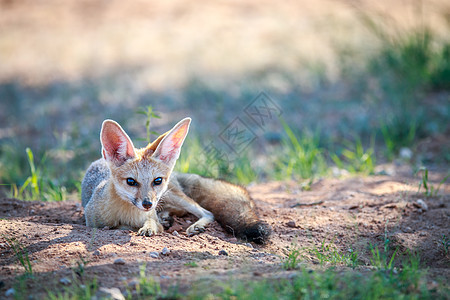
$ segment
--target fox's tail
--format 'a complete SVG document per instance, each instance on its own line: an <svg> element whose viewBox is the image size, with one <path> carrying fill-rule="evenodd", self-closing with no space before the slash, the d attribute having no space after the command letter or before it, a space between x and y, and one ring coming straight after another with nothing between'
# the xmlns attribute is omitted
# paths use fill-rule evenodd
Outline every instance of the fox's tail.
<svg viewBox="0 0 450 300"><path fill-rule="evenodd" d="M272 230L268 224L260 220L256 214L254 203L246 189L225 181L206 178L193 174L177 174L176 177L184 193L193 199L204 208L211 212L222 227L239 238L260 244L266 243Z"/></svg>

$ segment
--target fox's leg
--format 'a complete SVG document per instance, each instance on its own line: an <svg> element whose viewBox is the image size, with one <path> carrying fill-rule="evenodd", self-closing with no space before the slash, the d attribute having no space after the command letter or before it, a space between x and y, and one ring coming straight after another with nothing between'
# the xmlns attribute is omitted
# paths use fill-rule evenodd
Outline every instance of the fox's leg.
<svg viewBox="0 0 450 300"><path fill-rule="evenodd" d="M199 218L198 221L193 224L187 228L186 233L190 236L201 233L205 231L205 226L214 221L214 217L212 213L202 207L192 199L186 195L181 191L175 188L170 190L170 195L167 199L164 208L176 215L181 215L186 212L188 212L194 215Z"/></svg>
<svg viewBox="0 0 450 300"><path fill-rule="evenodd" d="M151 213L149 214L148 218L144 224L143 227L139 229L138 233L139 235L150 236L163 232L163 226L160 224L155 210L153 209Z"/></svg>

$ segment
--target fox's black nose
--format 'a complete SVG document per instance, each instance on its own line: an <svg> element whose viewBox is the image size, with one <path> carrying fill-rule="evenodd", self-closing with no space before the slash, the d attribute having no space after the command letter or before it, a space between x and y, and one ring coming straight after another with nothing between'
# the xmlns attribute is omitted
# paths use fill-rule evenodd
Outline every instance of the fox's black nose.
<svg viewBox="0 0 450 300"><path fill-rule="evenodd" d="M150 209L152 206L152 202L148 200L150 199L146 198L145 198L142 203L142 206L146 209Z"/></svg>

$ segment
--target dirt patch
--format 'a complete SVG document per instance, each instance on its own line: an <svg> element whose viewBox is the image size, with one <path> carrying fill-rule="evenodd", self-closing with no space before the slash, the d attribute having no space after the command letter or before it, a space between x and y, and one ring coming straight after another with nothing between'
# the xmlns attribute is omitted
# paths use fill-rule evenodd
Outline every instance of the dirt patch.
<svg viewBox="0 0 450 300"><path fill-rule="evenodd" d="M255 278L287 276L280 263L280 258L284 256L284 248L294 245L307 248L318 247L323 242L332 243L342 252L351 248L359 253L361 269L369 264L370 253L368 245L382 245L386 237L391 241L391 247L398 247L400 254L415 250L420 256L422 266L429 268L432 276L450 278L449 254L445 254L442 244L442 236L450 237L449 210L450 189L448 185L442 186L437 197L425 197L417 192L419 179L381 176L320 180L312 185L310 191L303 191L297 182L272 182L250 186L249 190L257 205L260 216L272 226L274 232L268 245L261 247L239 240L228 234L215 222L205 232L197 236L187 237L184 232L194 218L176 219L172 228L163 234L152 237L142 237L131 231L87 228L84 224L83 210L79 202L27 202L14 199L0 199L0 266L1 296L13 285L14 278L25 272L5 238L14 238L27 248L34 274L48 284L33 287L33 293L45 292L45 288L62 289L61 278L72 278L73 269L82 258L88 262L85 267L85 275L89 278L97 277L99 286L124 288L135 281L139 273L139 268L145 261L147 274L151 275L165 287L175 284L185 286L194 280L205 278L223 280L239 276ZM312 269L317 263L316 259L305 250L305 259ZM427 210L417 204L420 198L427 204Z"/></svg>

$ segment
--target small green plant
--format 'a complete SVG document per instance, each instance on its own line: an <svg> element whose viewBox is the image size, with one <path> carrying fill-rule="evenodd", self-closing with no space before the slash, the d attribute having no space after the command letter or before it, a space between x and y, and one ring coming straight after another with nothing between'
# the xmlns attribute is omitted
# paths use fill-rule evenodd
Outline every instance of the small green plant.
<svg viewBox="0 0 450 300"><path fill-rule="evenodd" d="M389 221L386 221L385 226L383 242L383 250L381 253L377 245L369 244L369 248L371 253L371 259L370 257L371 264L380 270L392 271L394 266L393 264L396 257L398 251L398 247L396 247L393 253L390 258L388 253L391 249L391 240L389 237L388 227Z"/></svg>
<svg viewBox="0 0 450 300"><path fill-rule="evenodd" d="M393 270L394 265L393 267L394 260L398 250L398 248L396 248L394 252L391 256L390 259L386 251L382 253L380 253L378 246L375 246L371 244L369 246L372 257L370 259L371 265L381 270L386 270L390 271Z"/></svg>
<svg viewBox="0 0 450 300"><path fill-rule="evenodd" d="M74 280L78 280L83 283L85 271L85 266L90 262L89 259L84 257L80 254L79 255L79 260L76 261L76 266L72 268L73 276L74 276Z"/></svg>
<svg viewBox="0 0 450 300"><path fill-rule="evenodd" d="M97 278L89 279L86 278L85 269L86 265L90 262L88 258L83 256L79 253L79 258L71 269L72 273L72 281L69 281L70 285L66 286L63 291L53 292L55 291L48 291L48 299L56 300L75 299L91 300L96 297L96 294L99 288Z"/></svg>
<svg viewBox="0 0 450 300"><path fill-rule="evenodd" d="M34 200L57 201L62 201L67 199L67 191L65 186L60 186L54 183L54 181L49 178L46 171L38 166L35 161L35 156L30 148L26 148L26 151L29 169L31 174L25 180L23 184L19 188L16 183L10 184L10 191L8 196L12 198L21 198L25 200ZM41 160L39 165L45 165L46 157L44 153L44 156Z"/></svg>
<svg viewBox="0 0 450 300"><path fill-rule="evenodd" d="M198 267L198 264L194 261L190 261L192 262L188 262L183 265L189 267L194 268Z"/></svg>
<svg viewBox="0 0 450 300"><path fill-rule="evenodd" d="M211 284L211 282L204 283L204 288L193 289L188 297L192 299L318 299L446 299L448 291L445 285L435 289L427 286L426 273L418 269L417 259L413 258L406 262L398 272L387 273L378 269L363 273L351 271L345 271L337 272L332 268L322 271L315 271L302 268L290 279L276 279L254 280L233 280Z"/></svg>
<svg viewBox="0 0 450 300"><path fill-rule="evenodd" d="M26 248L19 242L13 237L11 238L4 236L5 239L10 248L12 249L16 257L19 262L23 267L25 270L25 275L31 277L33 274L32 266L30 261L28 252Z"/></svg>
<svg viewBox="0 0 450 300"><path fill-rule="evenodd" d="M319 135L312 135L304 134L299 137L297 137L285 121L281 120L285 132L288 138L283 141L282 151L275 155L275 177L278 179L287 179L291 178L298 179L309 179L322 174L327 170L327 164L323 153L323 149L319 146Z"/></svg>
<svg viewBox="0 0 450 300"><path fill-rule="evenodd" d="M136 285L136 289L137 295L146 297L150 296L153 297L157 298L160 293L161 295L161 288L159 283L154 280L152 276L147 276L145 273L146 268L146 264L144 262L139 268L139 275L138 284Z"/></svg>
<svg viewBox="0 0 450 300"><path fill-rule="evenodd" d="M355 267L358 263L358 252L351 248L348 249L348 252L342 252L338 251L337 247L332 243L334 242L328 243L323 240L319 248L315 247L310 250L311 254L315 255L319 261L321 265L328 263L334 265L343 264L343 265Z"/></svg>
<svg viewBox="0 0 450 300"><path fill-rule="evenodd" d="M158 135L158 133L154 131L150 130L150 123L152 119L160 119L161 117L155 112L153 107L149 105L150 106L142 107L135 113L141 114L146 116L146 121L145 125L146 129L146 139L143 139L148 143L152 142L151 141L151 135Z"/></svg>
<svg viewBox="0 0 450 300"><path fill-rule="evenodd" d="M331 158L334 162L338 168L347 170L352 173L374 174L376 161L374 151L374 138L372 137L371 141L371 145L368 149L364 149L361 139L358 136L354 144L350 142L346 142L347 147L342 150L342 156L345 158L342 161L337 154L333 153L331 154Z"/></svg>
<svg viewBox="0 0 450 300"><path fill-rule="evenodd" d="M444 177L438 185L436 188L434 185L429 184L428 174L428 170L426 167L422 167L417 171L421 173L422 179L420 183L419 184L418 192L416 193L419 193L422 186L424 190L423 194L428 197L432 197L437 195L440 189L441 185L445 183L449 177L450 175L450 174Z"/></svg>
<svg viewBox="0 0 450 300"><path fill-rule="evenodd" d="M32 175L27 178L22 186L19 190L19 195L23 195L28 186L29 188L30 186L30 195L32 199L39 199L40 194L40 190L39 181L41 180L40 175L40 170L35 167L34 158L33 152L32 152L30 148L26 148L26 151L30 169Z"/></svg>
<svg viewBox="0 0 450 300"><path fill-rule="evenodd" d="M295 246L291 249L288 248L283 250L285 256L282 260L282 268L286 270L294 270L299 268L299 264L301 256L301 251Z"/></svg>
<svg viewBox="0 0 450 300"><path fill-rule="evenodd" d="M446 257L449 254L450 242L446 235L442 235L440 242L440 245L443 253Z"/></svg>
<svg viewBox="0 0 450 300"><path fill-rule="evenodd" d="M47 299L54 300L86 300L97 299L96 294L99 288L97 277L85 284L83 284L77 281L71 285L66 287L65 286L63 291L57 291L59 292L52 291L48 291Z"/></svg>

